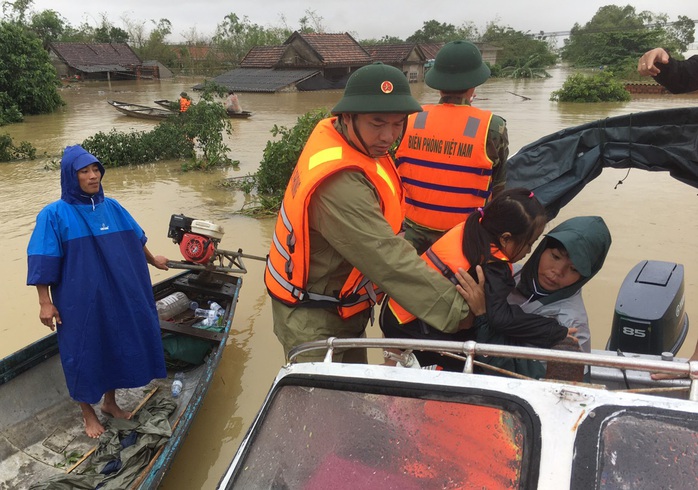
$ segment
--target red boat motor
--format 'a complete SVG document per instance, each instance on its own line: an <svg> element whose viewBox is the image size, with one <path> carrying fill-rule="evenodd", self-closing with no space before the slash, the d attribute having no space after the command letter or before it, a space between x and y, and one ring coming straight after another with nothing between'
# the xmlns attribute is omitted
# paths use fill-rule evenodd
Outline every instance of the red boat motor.
<svg viewBox="0 0 698 490"><path fill-rule="evenodd" d="M626 277L620 289L616 302L612 330L607 349L642 354L660 355L664 352L670 352L675 355L679 350L687 335L689 322L685 307L684 282L684 267L680 264L660 261L644 260L635 266Z"/></svg>
<svg viewBox="0 0 698 490"><path fill-rule="evenodd" d="M223 228L210 222L191 218L181 215L172 215L167 236L180 245L180 251L185 261L200 264L208 264L215 256L217 251L217 247L224 233Z"/></svg>

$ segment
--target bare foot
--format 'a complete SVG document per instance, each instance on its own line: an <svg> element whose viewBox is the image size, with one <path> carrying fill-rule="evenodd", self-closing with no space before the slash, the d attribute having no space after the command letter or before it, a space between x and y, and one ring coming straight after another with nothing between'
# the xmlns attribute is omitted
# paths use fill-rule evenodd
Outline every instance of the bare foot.
<svg viewBox="0 0 698 490"><path fill-rule="evenodd" d="M126 419L131 419L133 414L130 412L122 410L116 403L109 403L105 400L101 407L101 411L115 418Z"/></svg>
<svg viewBox="0 0 698 490"><path fill-rule="evenodd" d="M84 424L85 424L85 431L88 436L92 438L99 438L100 435L106 431L100 422L93 408L90 404L81 402L79 404L82 411Z"/></svg>

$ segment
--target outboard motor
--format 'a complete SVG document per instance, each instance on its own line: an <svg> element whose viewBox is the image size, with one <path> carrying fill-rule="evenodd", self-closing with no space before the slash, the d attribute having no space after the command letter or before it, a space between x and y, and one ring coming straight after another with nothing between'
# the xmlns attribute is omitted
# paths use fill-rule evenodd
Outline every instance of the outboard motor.
<svg viewBox="0 0 698 490"><path fill-rule="evenodd" d="M625 278L618 295L615 308L612 330L608 345L608 350L645 354L660 355L664 352L670 352L675 355L679 350L687 335L689 322L685 307L684 282L684 269L682 264L660 261L644 260L635 266Z"/></svg>

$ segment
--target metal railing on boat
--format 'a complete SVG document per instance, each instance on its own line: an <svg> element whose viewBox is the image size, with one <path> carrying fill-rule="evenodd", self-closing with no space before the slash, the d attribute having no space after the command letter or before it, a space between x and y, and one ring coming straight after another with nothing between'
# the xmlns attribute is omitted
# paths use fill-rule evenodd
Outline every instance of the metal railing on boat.
<svg viewBox="0 0 698 490"><path fill-rule="evenodd" d="M698 401L698 361L684 362L658 360L610 355L605 355L537 348L477 343L473 341L459 342L451 341L426 340L370 338L343 339L332 337L327 339L304 343L292 349L289 353L289 360L292 364L299 355L312 351L327 350L324 359L324 363L332 363L335 349L367 348L413 350L418 350L460 355L465 357L464 373L473 374L476 355L562 362L572 364L671 374L676 376L690 379L689 400Z"/></svg>

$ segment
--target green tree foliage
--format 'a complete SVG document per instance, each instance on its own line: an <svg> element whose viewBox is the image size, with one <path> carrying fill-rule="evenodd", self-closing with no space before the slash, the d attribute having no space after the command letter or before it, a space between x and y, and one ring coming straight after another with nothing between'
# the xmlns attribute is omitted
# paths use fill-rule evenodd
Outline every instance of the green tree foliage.
<svg viewBox="0 0 698 490"><path fill-rule="evenodd" d="M362 46L366 46L382 44L388 45L389 44L404 44L405 41L395 36L390 36L386 35L379 39L372 38L360 40L359 42Z"/></svg>
<svg viewBox="0 0 698 490"><path fill-rule="evenodd" d="M165 159L186 159L191 160L182 167L186 170L205 170L218 166L224 166L233 163L227 154L230 150L223 142L223 133L231 134L231 126L222 104L213 101L213 96L219 92L217 87L207 87L204 92L200 101L192 104L186 112L174 115L157 125L151 132L118 132L112 129L109 133L100 132L82 142L82 146L99 158L105 166L116 166L154 162Z"/></svg>
<svg viewBox="0 0 698 490"><path fill-rule="evenodd" d="M550 100L562 102L598 102L627 101L631 98L629 93L621 82L615 78L611 72L603 71L596 74L589 76L581 74L576 74L567 78L560 90L554 91L551 95Z"/></svg>
<svg viewBox="0 0 698 490"><path fill-rule="evenodd" d="M539 61L538 59L539 55L533 55L521 64L517 64L517 66L510 66L500 69L496 72L492 72L494 76L506 78L522 79L525 78L549 78L552 76L542 68L539 67Z"/></svg>
<svg viewBox="0 0 698 490"><path fill-rule="evenodd" d="M581 27L578 23L574 25L562 51L562 58L575 66L584 67L607 66L617 73L626 74L632 72L638 58L647 51L655 47L665 47L676 53L682 53L694 38L694 24L688 17L680 16L679 21L673 24L669 23L665 14L656 14L646 11L637 13L634 7L627 5L623 7L615 5L608 5L600 8L588 23Z"/></svg>
<svg viewBox="0 0 698 490"><path fill-rule="evenodd" d="M274 125L271 131L274 138L281 137L273 141L268 141L263 152L263 158L256 174L246 177L242 181L238 180L229 182L229 186L250 193L256 186L258 194L254 200L250 201L252 207L246 209L244 213L259 216L273 215L277 213L282 201L287 186L298 159L311 133L319 121L330 116L329 110L325 108L308 112L297 119L296 125L292 128Z"/></svg>
<svg viewBox="0 0 698 490"><path fill-rule="evenodd" d="M257 189L260 193L274 195L282 197L297 161L311 133L319 121L330 116L329 111L323 108L308 112L298 118L295 126L291 128L274 125L271 131L273 138L281 137L275 141L268 141L263 152L263 158L256 176Z"/></svg>
<svg viewBox="0 0 698 490"><path fill-rule="evenodd" d="M127 43L129 40L129 36L128 32L121 28L114 26L104 15L102 17L100 25L94 29L94 42L99 43Z"/></svg>
<svg viewBox="0 0 698 490"><path fill-rule="evenodd" d="M505 73L518 74L517 78L532 77L548 75L541 69L554 65L557 60L557 56L546 42L534 38L529 34L515 30L508 26L500 26L494 23L490 23L479 40L498 47L502 49L497 55L497 63L502 69L502 76L506 76Z"/></svg>
<svg viewBox="0 0 698 490"><path fill-rule="evenodd" d="M40 40L35 35L19 24L4 22L0 22L0 89L0 94L6 94L0 101L0 122L15 122L11 114L18 112L25 115L34 114L50 113L63 104L57 90L59 82L55 69L51 63L48 54L43 48Z"/></svg>
<svg viewBox="0 0 698 490"><path fill-rule="evenodd" d="M465 23L459 27L448 23L441 23L433 19L424 22L422 28L416 31L405 40L409 43L432 43L447 42L464 39L475 39L477 36L477 30L472 22Z"/></svg>
<svg viewBox="0 0 698 490"><path fill-rule="evenodd" d="M250 22L248 17L244 16L241 20L235 13L230 13L225 17L223 22L217 26L213 40L219 49L228 59L233 60L234 64L238 64L251 48L255 46L276 45L282 44L290 34L281 29L268 29Z"/></svg>
<svg viewBox="0 0 698 490"><path fill-rule="evenodd" d="M125 19L131 45L142 60L157 60L165 65L169 67L174 67L177 59L176 54L171 45L166 43L167 38L172 32L172 24L168 19L163 18L158 21L150 20L154 27L148 32L145 27L145 22L141 21L132 21L129 19Z"/></svg>
<svg viewBox="0 0 698 490"><path fill-rule="evenodd" d="M82 146L100 160L105 167L114 167L154 162L165 159L175 159L194 158L193 143L187 139L184 128L166 121L157 126L151 131L118 132L115 128L108 132L99 132L83 141Z"/></svg>
<svg viewBox="0 0 698 490"><path fill-rule="evenodd" d="M45 49L47 48L50 43L59 41L66 32L66 29L69 28L69 22L54 10L44 10L40 12L32 15L29 26L30 30L40 38Z"/></svg>
<svg viewBox="0 0 698 490"><path fill-rule="evenodd" d="M11 137L7 134L0 135L0 162L5 162L23 159L35 159L36 154L36 150L30 143L25 141L21 142L19 146L15 146Z"/></svg>
<svg viewBox="0 0 698 490"><path fill-rule="evenodd" d="M6 0L2 2L2 8L5 19L10 22L22 25L24 25L34 0L16 0L12 1Z"/></svg>

